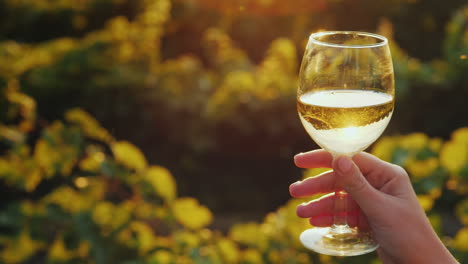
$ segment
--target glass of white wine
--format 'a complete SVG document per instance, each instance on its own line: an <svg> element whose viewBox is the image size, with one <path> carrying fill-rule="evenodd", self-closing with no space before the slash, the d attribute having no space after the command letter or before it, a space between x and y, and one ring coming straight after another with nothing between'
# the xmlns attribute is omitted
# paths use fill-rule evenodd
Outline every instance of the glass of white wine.
<svg viewBox="0 0 468 264"><path fill-rule="evenodd" d="M297 97L297 107L300 119L306 131L318 145L329 152L335 157L342 155L351 156L366 149L370 145L381 135L391 118L394 107L394 78L392 61L387 39L379 35L365 32L343 31L326 31L312 34L309 38L300 69ZM338 256L352 256L364 254L375 250L379 246L372 238L371 230L364 230L358 226L348 226L346 207L349 203L345 191L335 191L333 225L329 227L314 227L305 231L300 235L300 239L304 246L319 253Z"/></svg>

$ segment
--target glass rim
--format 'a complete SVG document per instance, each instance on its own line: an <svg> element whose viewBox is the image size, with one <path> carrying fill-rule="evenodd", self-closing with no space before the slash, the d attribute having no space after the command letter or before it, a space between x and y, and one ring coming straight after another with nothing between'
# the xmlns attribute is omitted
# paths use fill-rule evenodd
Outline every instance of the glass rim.
<svg viewBox="0 0 468 264"><path fill-rule="evenodd" d="M383 36L378 34L360 31L322 31L313 33L309 36L309 40L315 44L324 46L340 48L369 48L382 47L388 44L388 39ZM315 38L323 36L330 35L336 35L334 34L353 35L357 35L371 37L381 41L377 43L366 44L354 45L339 44L321 41Z"/></svg>

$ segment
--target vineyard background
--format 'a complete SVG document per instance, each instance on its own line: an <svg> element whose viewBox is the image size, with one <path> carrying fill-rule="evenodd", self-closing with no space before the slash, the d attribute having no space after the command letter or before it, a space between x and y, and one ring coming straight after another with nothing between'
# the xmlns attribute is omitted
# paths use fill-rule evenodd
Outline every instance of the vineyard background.
<svg viewBox="0 0 468 264"><path fill-rule="evenodd" d="M443 6L436 0L337 1L327 0L286 2L277 0L216 1L212 0L83 0L77 1L5 0L0 3L0 190L2 201L0 208L0 263L378 263L375 254L344 259L317 255L304 249L298 242L297 235L309 225L295 215L295 206L305 200L289 199L288 185L301 178L318 174L320 170L301 171L293 166L292 158L295 153L317 148L301 127L295 108L297 72L308 35L317 30L359 30L377 32L390 38L396 78L396 109L385 135L369 151L382 158L405 167L431 222L444 242L462 263L468 262L468 111L464 99L468 97L468 6L461 0L446 1Z"/></svg>

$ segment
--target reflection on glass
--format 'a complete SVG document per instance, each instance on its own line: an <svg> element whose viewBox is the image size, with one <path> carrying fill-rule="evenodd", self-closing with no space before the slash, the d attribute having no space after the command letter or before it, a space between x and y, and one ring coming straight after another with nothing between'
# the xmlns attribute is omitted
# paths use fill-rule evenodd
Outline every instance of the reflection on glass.
<svg viewBox="0 0 468 264"><path fill-rule="evenodd" d="M335 157L342 155L352 155L365 149L381 135L389 122L393 112L394 104L394 89L393 68L387 38L375 34L360 32L320 32L311 35L302 61L297 98L297 107L300 119L305 129L317 144L331 153ZM334 223L331 227L323 228L312 228L303 232L300 237L301 242L308 248L323 254L342 256L350 256L363 254L375 250L378 246L372 238L370 231L364 226L349 226L347 221L346 196L345 191L336 191L335 196Z"/></svg>

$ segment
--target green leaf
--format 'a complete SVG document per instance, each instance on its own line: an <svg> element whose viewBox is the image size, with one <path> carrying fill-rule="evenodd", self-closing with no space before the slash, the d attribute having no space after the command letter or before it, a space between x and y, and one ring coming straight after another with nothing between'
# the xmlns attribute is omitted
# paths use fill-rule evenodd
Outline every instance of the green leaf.
<svg viewBox="0 0 468 264"><path fill-rule="evenodd" d="M397 147L393 153L392 157L391 158L391 162L400 166L404 166L405 162L409 156L409 154L408 150L398 147Z"/></svg>
<svg viewBox="0 0 468 264"><path fill-rule="evenodd" d="M459 174L460 178L466 181L468 181L468 163L466 163L460 170Z"/></svg>

